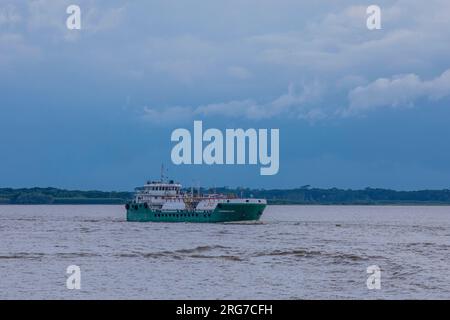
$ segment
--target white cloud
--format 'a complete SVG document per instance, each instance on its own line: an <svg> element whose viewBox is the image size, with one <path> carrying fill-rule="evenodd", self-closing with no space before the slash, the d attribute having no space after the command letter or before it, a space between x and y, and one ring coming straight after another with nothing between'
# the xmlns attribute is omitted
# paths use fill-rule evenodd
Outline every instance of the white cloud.
<svg viewBox="0 0 450 320"><path fill-rule="evenodd" d="M215 116L242 117L255 120L272 118L279 116L288 116L302 118L308 118L313 105L320 99L322 90L321 86L317 82L310 85L304 85L300 93L296 92L294 85L290 85L287 93L280 96L275 99L265 103L259 103L251 99L212 104L197 107L193 113L206 116Z"/></svg>
<svg viewBox="0 0 450 320"><path fill-rule="evenodd" d="M446 97L450 95L450 69L446 70L442 75L431 81L424 84L427 86L428 93L430 98L434 100L438 100L442 98Z"/></svg>
<svg viewBox="0 0 450 320"><path fill-rule="evenodd" d="M439 76L433 79L425 81L415 74L398 75L391 78L381 78L374 81L365 86L359 86L349 92L349 106L345 113L348 115L360 113L372 109L383 107L393 107L400 108L413 106L416 101L421 98L426 98L432 100L438 100L450 95L450 68Z"/></svg>
<svg viewBox="0 0 450 320"><path fill-rule="evenodd" d="M293 84L289 86L288 92L270 101L264 103L260 103L252 99L238 100L216 103L194 107L185 107L177 106L162 108L156 108L144 107L144 118L153 122L178 122L184 120L189 120L197 116L208 117L213 117L218 116L232 118L242 118L254 120L268 119L281 116L285 116L314 121L325 118L327 115L322 109L315 107L316 103L320 100L322 89L318 82L308 86L303 86L301 92L297 93Z"/></svg>
<svg viewBox="0 0 450 320"><path fill-rule="evenodd" d="M300 93L296 92L294 86L290 85L287 93L267 102L261 103L252 99L236 100L193 107L185 107L177 106L162 108L144 108L144 118L152 122L161 124L189 120L199 116L206 117L214 117L243 118L253 120L259 120L279 117L303 119L312 122L338 117L346 117L364 114L371 110L383 107L400 108L412 107L418 99L425 98L431 101L435 101L450 96L450 69L435 78L425 81L415 74L397 75L390 78L380 78L366 85L354 88L348 93L349 106L343 109L331 110L320 105L323 89L318 83L308 86L303 86Z"/></svg>

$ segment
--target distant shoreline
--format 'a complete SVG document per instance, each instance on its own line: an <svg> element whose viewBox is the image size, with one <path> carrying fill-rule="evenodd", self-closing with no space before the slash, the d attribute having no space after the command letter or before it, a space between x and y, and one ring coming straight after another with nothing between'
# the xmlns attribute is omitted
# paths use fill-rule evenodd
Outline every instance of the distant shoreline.
<svg viewBox="0 0 450 320"><path fill-rule="evenodd" d="M446 189L440 190L398 191L388 189L370 188L358 190L332 188L328 189L312 188L309 185L294 189L259 189L239 188L233 189L224 187L211 189L201 188L201 193L217 193L240 196L247 198L262 198L267 199L269 205L351 205L374 206L378 205L407 206L450 206L450 190ZM122 205L133 198L134 192L117 192L69 190L54 188L0 188L0 205L37 205L41 204L50 205Z"/></svg>
<svg viewBox="0 0 450 320"><path fill-rule="evenodd" d="M268 201L267 206L302 206L309 207L320 206L324 207L335 206L345 206L352 207L350 206L371 207L369 206L378 207L422 207L450 207L450 203L397 203L375 204L353 204L349 203L341 204L337 203L333 204L322 204L288 203L273 203ZM0 203L0 207L5 206L63 206L124 206L125 203L121 204L105 203L77 203L57 204L53 203L45 204L34 204L32 203L16 204Z"/></svg>

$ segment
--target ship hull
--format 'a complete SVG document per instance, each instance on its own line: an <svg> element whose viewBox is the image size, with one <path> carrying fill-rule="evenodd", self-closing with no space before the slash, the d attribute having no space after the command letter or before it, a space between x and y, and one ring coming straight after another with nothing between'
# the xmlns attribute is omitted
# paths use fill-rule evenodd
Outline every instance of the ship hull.
<svg viewBox="0 0 450 320"><path fill-rule="evenodd" d="M127 213L127 221L134 222L181 222L204 223L221 223L228 222L251 221L255 221L259 220L267 204L259 203L221 203L214 210L206 211L199 211L177 210L170 211L166 210L162 211L149 209L143 204L132 204L128 206Z"/></svg>

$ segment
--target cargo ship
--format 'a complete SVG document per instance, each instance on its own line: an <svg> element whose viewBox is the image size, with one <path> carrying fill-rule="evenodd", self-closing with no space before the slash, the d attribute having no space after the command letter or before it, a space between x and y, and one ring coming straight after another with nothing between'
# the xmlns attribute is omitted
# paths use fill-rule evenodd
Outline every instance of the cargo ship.
<svg viewBox="0 0 450 320"><path fill-rule="evenodd" d="M182 185L171 180L165 182L162 177L160 181L148 181L143 187L137 188L134 199L125 205L126 211L126 220L132 222L182 222L205 223L218 223L252 221L258 221L267 205L266 199L242 198L231 195L217 194L213 193L209 194L201 194L199 189L195 194L192 187L190 191L183 191Z"/></svg>

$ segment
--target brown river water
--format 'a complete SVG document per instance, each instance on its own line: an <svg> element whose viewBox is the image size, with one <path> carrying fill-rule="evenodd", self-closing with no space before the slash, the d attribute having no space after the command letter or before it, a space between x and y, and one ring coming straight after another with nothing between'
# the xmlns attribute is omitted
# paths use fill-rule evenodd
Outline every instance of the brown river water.
<svg viewBox="0 0 450 320"><path fill-rule="evenodd" d="M450 299L450 206L268 206L259 223L243 224L141 223L125 222L125 209L121 206L80 205L76 206L0 206L0 299L7 299L437 299ZM79 265L81 273L81 290L66 289L66 268L71 265ZM375 265L380 268L380 289L369 290L366 283L368 276L367 267Z"/></svg>

